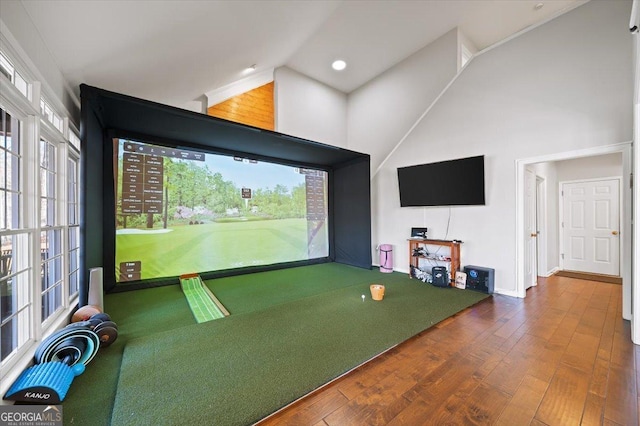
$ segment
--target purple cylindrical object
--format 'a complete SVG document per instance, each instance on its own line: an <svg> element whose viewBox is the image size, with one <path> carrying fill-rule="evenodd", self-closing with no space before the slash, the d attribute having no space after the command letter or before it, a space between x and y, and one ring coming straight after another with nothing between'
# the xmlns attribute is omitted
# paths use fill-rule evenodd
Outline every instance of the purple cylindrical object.
<svg viewBox="0 0 640 426"><path fill-rule="evenodd" d="M388 244L382 244L379 246L380 258L380 272L389 273L393 272L393 249L392 245Z"/></svg>

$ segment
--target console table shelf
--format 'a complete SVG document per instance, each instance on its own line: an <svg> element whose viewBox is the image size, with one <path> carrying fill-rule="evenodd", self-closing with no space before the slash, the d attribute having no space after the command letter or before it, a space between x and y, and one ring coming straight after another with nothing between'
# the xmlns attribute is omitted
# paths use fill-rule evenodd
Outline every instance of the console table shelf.
<svg viewBox="0 0 640 426"><path fill-rule="evenodd" d="M421 258L450 263L450 283L455 282L455 272L459 270L460 266L460 248L461 242L449 240L417 239L409 239L409 253L410 265L419 268L419 259ZM450 251L450 260L444 260L438 259L429 255L425 256L422 255L418 256L413 256L414 249L417 249L422 246L441 246L448 247ZM411 277L411 270L408 275Z"/></svg>

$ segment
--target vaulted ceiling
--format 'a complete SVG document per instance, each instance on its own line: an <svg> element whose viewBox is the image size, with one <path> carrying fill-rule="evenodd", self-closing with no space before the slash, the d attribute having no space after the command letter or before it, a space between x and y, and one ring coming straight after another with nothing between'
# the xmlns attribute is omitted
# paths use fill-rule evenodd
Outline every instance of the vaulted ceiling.
<svg viewBox="0 0 640 426"><path fill-rule="evenodd" d="M183 108L206 93L245 77L242 70L255 64L257 71L282 66L286 66L344 92L349 93L455 27L459 27L479 51L523 29L582 4L584 0L529 1L523 0L331 1L289 1L117 0L58 0L54 1L20 0L53 58L74 90L82 83ZM347 60L347 68L339 73L331 69L331 62L338 58Z"/></svg>

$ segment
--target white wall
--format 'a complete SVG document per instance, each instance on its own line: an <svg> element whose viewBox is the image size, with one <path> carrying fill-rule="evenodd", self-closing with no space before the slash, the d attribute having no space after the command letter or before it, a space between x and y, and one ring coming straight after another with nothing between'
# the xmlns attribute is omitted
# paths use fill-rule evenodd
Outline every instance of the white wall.
<svg viewBox="0 0 640 426"><path fill-rule="evenodd" d="M355 151L371 154L372 174L393 148L455 75L457 71L457 29L453 29L435 41L351 93L348 99L348 148Z"/></svg>
<svg viewBox="0 0 640 426"><path fill-rule="evenodd" d="M557 178L558 182L566 181L613 177L622 176L622 153L615 153L606 155L581 158L556 162L557 174Z"/></svg>
<svg viewBox="0 0 640 426"><path fill-rule="evenodd" d="M43 83L42 92L47 99L59 112L62 106L79 129L80 113L79 88L70 88L49 52L21 2L17 1L2 1L0 17L9 34L3 30L3 36L14 39L9 41L18 41L11 44L19 47L20 52L15 52L25 63L30 69L36 69L40 75L32 76ZM10 47L2 45L2 50Z"/></svg>
<svg viewBox="0 0 640 426"><path fill-rule="evenodd" d="M275 87L276 121L276 131L294 136L340 147L346 147L347 143L347 95L295 71L287 67L276 68L274 75Z"/></svg>
<svg viewBox="0 0 640 426"><path fill-rule="evenodd" d="M374 219L373 243L390 243L396 247L395 268L405 272L408 268L406 240L411 226L429 226L431 238L455 238L463 240L462 263L496 268L496 292L516 294L516 246L515 160L618 143L631 140L631 37L627 28L631 3L626 1L611 2L595 0L588 3L548 23L476 57L405 141L383 165L372 181L375 202L372 206ZM485 155L487 206L453 207L449 224L449 208L399 208L396 167L482 154ZM391 80L395 74L391 69L386 76ZM399 71L396 78L407 78Z"/></svg>

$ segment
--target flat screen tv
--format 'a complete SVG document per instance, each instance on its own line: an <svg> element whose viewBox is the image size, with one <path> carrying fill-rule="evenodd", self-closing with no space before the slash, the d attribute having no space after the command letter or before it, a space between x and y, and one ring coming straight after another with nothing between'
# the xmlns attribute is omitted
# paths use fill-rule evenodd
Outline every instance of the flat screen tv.
<svg viewBox="0 0 640 426"><path fill-rule="evenodd" d="M329 251L327 189L328 171L287 165L236 156L171 147L141 141L114 138L114 174L116 209L115 245L116 282L128 282L171 277L194 272L200 273L325 258Z"/></svg>
<svg viewBox="0 0 640 426"><path fill-rule="evenodd" d="M398 168L398 174L400 201L400 207L432 206L477 205L485 205L484 155L472 157Z"/></svg>

